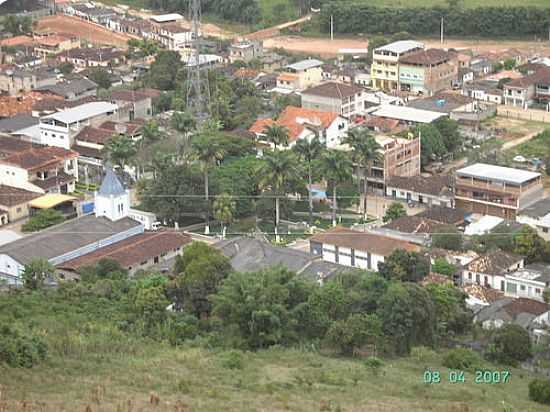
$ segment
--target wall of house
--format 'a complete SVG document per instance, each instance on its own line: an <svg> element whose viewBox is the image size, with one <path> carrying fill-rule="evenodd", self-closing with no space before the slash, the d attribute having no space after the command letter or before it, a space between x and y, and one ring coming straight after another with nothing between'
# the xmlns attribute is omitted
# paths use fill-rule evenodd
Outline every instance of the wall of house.
<svg viewBox="0 0 550 412"><path fill-rule="evenodd" d="M527 298L537 300L543 302L544 300L542 294L545 288L545 284L541 282L532 281L511 276L506 276L505 281L506 284L505 295L515 298Z"/></svg>
<svg viewBox="0 0 550 412"><path fill-rule="evenodd" d="M95 203L96 217L104 216L111 220L117 220L122 218L128 215L130 208L129 195L125 194L126 195L115 196L111 195L110 197L102 196L95 196Z"/></svg>
<svg viewBox="0 0 550 412"><path fill-rule="evenodd" d="M317 256L321 255L324 261L340 264L346 266L359 268L367 270L378 271L379 264L384 262L384 257L365 251L360 251L349 248L326 244L322 244L315 242L310 242L310 252Z"/></svg>
<svg viewBox="0 0 550 412"><path fill-rule="evenodd" d="M462 284L471 284L475 283L479 284L483 286L488 286L491 288L505 292L506 288L506 280L504 275L491 275L472 271L464 270L462 274Z"/></svg>
<svg viewBox="0 0 550 412"><path fill-rule="evenodd" d="M311 86L314 86L318 84L322 81L322 71L321 67L315 67L296 73L298 76L298 88L301 90L305 89Z"/></svg>
<svg viewBox="0 0 550 412"><path fill-rule="evenodd" d="M342 141L345 137L349 128L349 121L342 117L338 117L326 130L326 134L325 139L327 148L331 149L342 148Z"/></svg>
<svg viewBox="0 0 550 412"><path fill-rule="evenodd" d="M45 193L44 190L35 185L30 182L30 178L29 174L27 170L16 166L4 164L0 164L0 184L3 184L39 193Z"/></svg>
<svg viewBox="0 0 550 412"><path fill-rule="evenodd" d="M8 216L9 222L14 222L21 219L25 218L29 216L29 207L28 203L21 203L23 204L16 205L9 207L6 208Z"/></svg>
<svg viewBox="0 0 550 412"><path fill-rule="evenodd" d="M535 218L525 215L520 214L516 216L516 221L522 224L526 224L533 228L537 231L538 235L545 239L546 241L550 241L550 215L547 215L543 218Z"/></svg>
<svg viewBox="0 0 550 412"><path fill-rule="evenodd" d="M401 64L399 68L399 76L402 90L404 86L408 86L410 88L410 92L415 93L426 93L427 91L425 84L425 78L424 67L412 66Z"/></svg>
<svg viewBox="0 0 550 412"><path fill-rule="evenodd" d="M386 187L386 196L391 198L398 199L415 202L423 204L427 204L429 206L435 206L452 207L453 202L451 198L445 197L440 197L428 194L416 192L409 190L402 189L388 185Z"/></svg>
<svg viewBox="0 0 550 412"><path fill-rule="evenodd" d="M9 285L18 285L22 284L21 276L24 270L24 266L18 262L10 256L6 254L0 254L0 279L6 280Z"/></svg>
<svg viewBox="0 0 550 412"><path fill-rule="evenodd" d="M341 99L334 99L329 97L325 97L314 95L305 94L303 93L301 97L302 108L317 110L325 112L342 113L342 103Z"/></svg>

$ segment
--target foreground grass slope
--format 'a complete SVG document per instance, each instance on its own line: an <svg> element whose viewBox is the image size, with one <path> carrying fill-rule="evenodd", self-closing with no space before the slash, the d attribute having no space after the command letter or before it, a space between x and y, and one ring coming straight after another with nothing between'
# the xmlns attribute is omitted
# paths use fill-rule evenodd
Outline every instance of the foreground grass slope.
<svg viewBox="0 0 550 412"><path fill-rule="evenodd" d="M362 410L395 411L543 411L548 409L527 400L528 375L518 370L513 370L511 383L495 385L477 385L472 382L451 384L447 382L436 385L426 385L421 381L425 366L445 372L438 355L433 355L386 361L382 369L376 374L365 367L361 361L332 358L302 351L276 348L255 353L245 353L242 357L242 368L232 369L231 352L216 352L204 349L187 347L174 348L142 342L127 353L114 353L108 348L93 348L90 344L80 356L54 357L47 364L28 370L0 369L0 382L4 401L14 409L23 399L46 407L40 411L84 411L88 405L92 411L143 410L151 401L151 395L159 397L158 410L174 410L176 404L194 411L228 411L289 410L296 411L335 410L358 411ZM112 340L113 347L120 344Z"/></svg>

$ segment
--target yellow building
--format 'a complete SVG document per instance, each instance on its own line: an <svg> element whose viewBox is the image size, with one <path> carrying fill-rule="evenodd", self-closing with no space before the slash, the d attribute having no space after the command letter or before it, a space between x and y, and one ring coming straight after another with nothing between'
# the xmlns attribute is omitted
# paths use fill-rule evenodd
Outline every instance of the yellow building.
<svg viewBox="0 0 550 412"><path fill-rule="evenodd" d="M424 49L424 43L409 40L399 41L377 48L373 52L373 61L371 67L371 77L373 88L387 90L391 91L400 89L399 84L399 58Z"/></svg>

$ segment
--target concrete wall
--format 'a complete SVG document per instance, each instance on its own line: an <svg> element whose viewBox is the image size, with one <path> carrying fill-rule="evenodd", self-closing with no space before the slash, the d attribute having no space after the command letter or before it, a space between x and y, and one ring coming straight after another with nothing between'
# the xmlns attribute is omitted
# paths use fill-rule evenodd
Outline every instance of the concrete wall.
<svg viewBox="0 0 550 412"><path fill-rule="evenodd" d="M497 110L497 114L500 116L516 119L535 121L541 122L550 123L550 112L544 111L543 110L527 109L526 110L519 108L507 106L498 106Z"/></svg>

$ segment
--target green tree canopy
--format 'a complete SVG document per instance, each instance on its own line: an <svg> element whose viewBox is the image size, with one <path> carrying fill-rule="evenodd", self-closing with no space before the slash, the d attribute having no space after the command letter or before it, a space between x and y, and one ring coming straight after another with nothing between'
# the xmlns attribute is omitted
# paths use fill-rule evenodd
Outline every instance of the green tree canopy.
<svg viewBox="0 0 550 412"><path fill-rule="evenodd" d="M24 268L22 275L23 282L25 287L32 290L38 289L42 287L46 279L53 279L55 273L55 269L53 265L47 260L42 258L35 258L28 264Z"/></svg>
<svg viewBox="0 0 550 412"><path fill-rule="evenodd" d="M401 249L396 249L390 256L386 257L383 263L379 263L379 271L380 275L387 279L392 279L407 282L419 282L426 276L427 276L430 270L430 263L428 258L416 252L408 252Z"/></svg>
<svg viewBox="0 0 550 412"><path fill-rule="evenodd" d="M65 217L60 211L53 209L42 209L31 217L26 223L22 225L22 232L34 232L39 231L54 225L61 223L65 221Z"/></svg>
<svg viewBox="0 0 550 412"><path fill-rule="evenodd" d="M385 223L390 222L401 217L406 215L406 211L402 203L398 202L392 202L388 208L387 209L383 218L383 222Z"/></svg>

